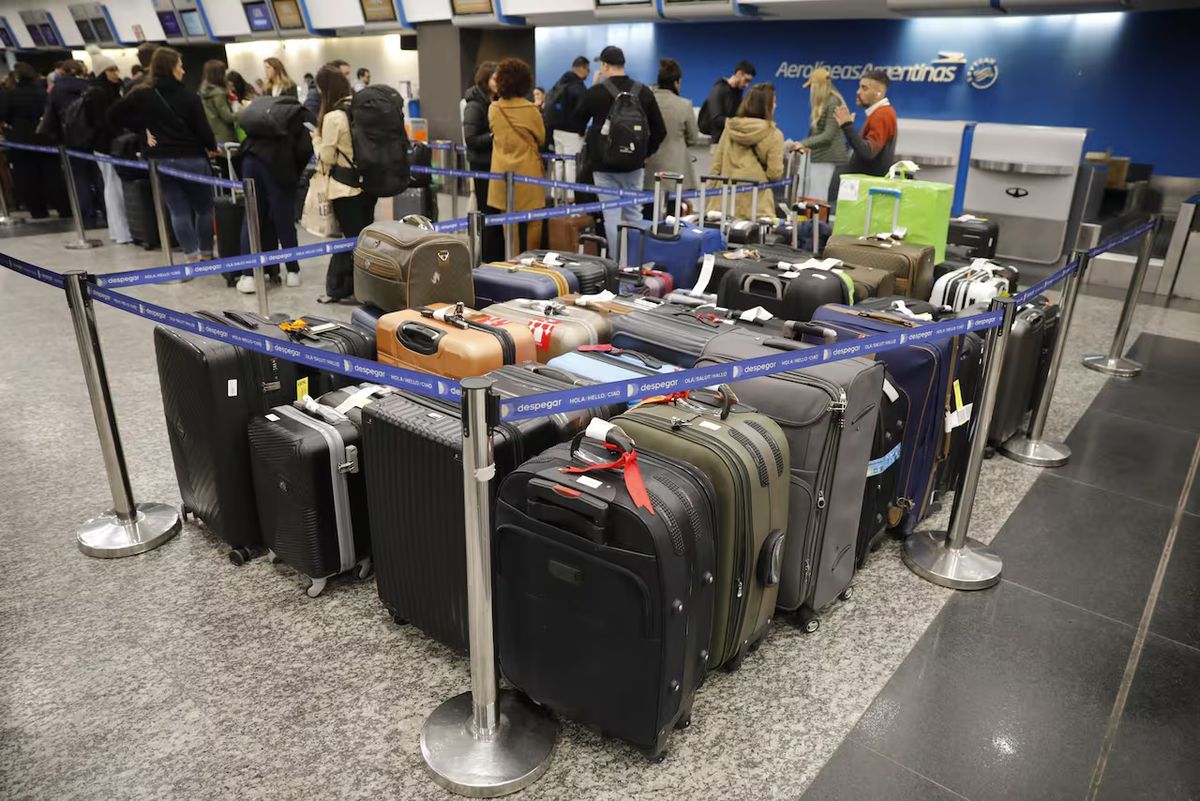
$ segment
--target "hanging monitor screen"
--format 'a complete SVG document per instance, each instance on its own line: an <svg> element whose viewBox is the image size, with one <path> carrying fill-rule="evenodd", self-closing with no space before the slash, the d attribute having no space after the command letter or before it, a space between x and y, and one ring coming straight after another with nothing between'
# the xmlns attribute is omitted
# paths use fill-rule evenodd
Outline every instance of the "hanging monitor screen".
<svg viewBox="0 0 1200 801"><path fill-rule="evenodd" d="M165 36L169 38L174 37L182 37L183 33L179 19L173 11L159 11L157 14Z"/></svg>
<svg viewBox="0 0 1200 801"><path fill-rule="evenodd" d="M197 10L182 10L180 14L185 32L190 36L202 37L206 35L204 28L203 23Z"/></svg>
<svg viewBox="0 0 1200 801"><path fill-rule="evenodd" d="M14 48L15 44L12 36L9 30L5 27L0 27L0 43L2 43L5 48Z"/></svg>
<svg viewBox="0 0 1200 801"><path fill-rule="evenodd" d="M361 4L365 22L391 22L396 21L397 17L395 7L393 0L361 0Z"/></svg>
<svg viewBox="0 0 1200 801"><path fill-rule="evenodd" d="M271 19L269 11L265 2L248 3L244 6L251 30L257 32L268 32L274 30L274 26Z"/></svg>
<svg viewBox="0 0 1200 801"><path fill-rule="evenodd" d="M491 14L493 11L491 0L452 0L453 14L458 15Z"/></svg>
<svg viewBox="0 0 1200 801"><path fill-rule="evenodd" d="M37 26L33 24L26 25L26 27L33 43L37 47L41 47L45 46L45 42Z"/></svg>
<svg viewBox="0 0 1200 801"><path fill-rule="evenodd" d="M54 47L60 46L60 44L53 28L49 23L41 23L39 26L42 36L47 46Z"/></svg>
<svg viewBox="0 0 1200 801"><path fill-rule="evenodd" d="M273 0L273 6L278 26L282 30L303 29L305 25L298 5L297 0Z"/></svg>
<svg viewBox="0 0 1200 801"><path fill-rule="evenodd" d="M115 38L105 19L96 18L91 21L98 39L101 42L114 42Z"/></svg>
<svg viewBox="0 0 1200 801"><path fill-rule="evenodd" d="M93 44L97 42L97 36L91 24L88 20L75 20L79 32L85 44Z"/></svg>
<svg viewBox="0 0 1200 801"><path fill-rule="evenodd" d="M601 7L608 6L639 5L651 5L653 0L596 0L596 5Z"/></svg>

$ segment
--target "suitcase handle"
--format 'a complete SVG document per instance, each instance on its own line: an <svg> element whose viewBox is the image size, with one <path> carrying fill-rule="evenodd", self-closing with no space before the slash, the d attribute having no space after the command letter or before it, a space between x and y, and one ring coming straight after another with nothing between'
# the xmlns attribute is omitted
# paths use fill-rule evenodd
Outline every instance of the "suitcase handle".
<svg viewBox="0 0 1200 801"><path fill-rule="evenodd" d="M594 542L603 544L605 540L604 534L609 524L609 503L585 494L580 490L539 477L530 480L527 486L529 496L526 503L526 512L533 519L559 526L570 532Z"/></svg>
<svg viewBox="0 0 1200 801"><path fill-rule="evenodd" d="M785 537L785 532L781 529L776 529L770 533L764 542L760 552L756 572L761 585L768 588L778 585L781 578Z"/></svg>
<svg viewBox="0 0 1200 801"><path fill-rule="evenodd" d="M534 374L551 378L572 386L580 386L581 377L560 368L539 364L533 364L528 369ZM582 386L590 385L591 381Z"/></svg>
<svg viewBox="0 0 1200 801"><path fill-rule="evenodd" d="M773 298L778 301L783 301L784 292L784 288L781 281L777 278L773 276L765 274L752 274L744 277L742 282L741 291L745 293L752 294L762 297L773 297L770 295L765 295L753 291L754 284L766 284L775 290Z"/></svg>
<svg viewBox="0 0 1200 801"><path fill-rule="evenodd" d="M588 234L584 233L579 235L579 245L578 254L585 254L584 245L587 243L592 243L598 246L600 253L600 257L607 258L608 248L608 243L606 238L593 234Z"/></svg>
<svg viewBox="0 0 1200 801"><path fill-rule="evenodd" d="M435 355L438 351L439 342L445 335L445 331L417 322L410 321L404 323L396 329L397 340L408 349L418 354L428 356Z"/></svg>
<svg viewBox="0 0 1200 801"><path fill-rule="evenodd" d="M798 321L786 321L783 327L783 335L790 340L799 341L806 335L822 338L826 344L831 345L836 343L838 338L837 332L830 328L815 323Z"/></svg>
<svg viewBox="0 0 1200 801"><path fill-rule="evenodd" d="M434 223L426 216L415 214L410 214L403 217L400 221L401 223L413 226L423 230L434 231L436 230Z"/></svg>
<svg viewBox="0 0 1200 801"><path fill-rule="evenodd" d="M239 311L227 310L222 314L227 318L250 330L257 330L260 324Z"/></svg>

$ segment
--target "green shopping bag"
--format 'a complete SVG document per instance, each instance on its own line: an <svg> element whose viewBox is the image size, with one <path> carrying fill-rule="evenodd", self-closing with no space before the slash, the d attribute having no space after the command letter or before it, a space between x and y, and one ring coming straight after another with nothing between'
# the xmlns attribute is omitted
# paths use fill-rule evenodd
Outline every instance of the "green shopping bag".
<svg viewBox="0 0 1200 801"><path fill-rule="evenodd" d="M914 172L920 168L912 162L904 161L891 166L887 177L847 174L842 176L836 210L834 234L858 237L869 234L889 233L903 229L906 242L935 246L937 263L944 262L954 191L953 185L906 179L901 171ZM871 188L894 190L888 194L874 193L872 202ZM898 210L894 194L895 190L899 192ZM868 224L868 207L871 219Z"/></svg>

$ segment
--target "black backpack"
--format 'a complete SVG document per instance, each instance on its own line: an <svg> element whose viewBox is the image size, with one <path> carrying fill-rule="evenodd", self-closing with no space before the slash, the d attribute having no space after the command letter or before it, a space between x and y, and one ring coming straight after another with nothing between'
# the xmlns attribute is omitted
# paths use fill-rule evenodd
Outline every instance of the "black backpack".
<svg viewBox="0 0 1200 801"><path fill-rule="evenodd" d="M286 138L289 133L289 124L292 117L302 111L302 106L294 96L282 95L278 97L266 96L257 98L238 116L238 125L248 137L277 138Z"/></svg>
<svg viewBox="0 0 1200 801"><path fill-rule="evenodd" d="M92 151L97 134L97 129L90 119L87 101L87 91L71 103L63 112L61 120L62 132L62 143L72 150Z"/></svg>
<svg viewBox="0 0 1200 801"><path fill-rule="evenodd" d="M548 130L559 129L563 128L568 122L568 111L562 107L567 97L567 82L565 77L558 80L545 97L543 114L545 126Z"/></svg>
<svg viewBox="0 0 1200 801"><path fill-rule="evenodd" d="M354 155L353 163L357 177L357 181L345 181L335 173L334 177L340 182L359 187L366 193L378 197L392 197L403 193L410 184L409 144L404 121L404 100L394 88L382 84L368 86L355 94L346 112L350 121Z"/></svg>
<svg viewBox="0 0 1200 801"><path fill-rule="evenodd" d="M643 168L648 155L649 126L647 116L639 98L644 85L635 82L629 91L621 91L610 80L603 83L614 97L608 115L601 129L598 140L599 150L598 157L603 171L628 172Z"/></svg>

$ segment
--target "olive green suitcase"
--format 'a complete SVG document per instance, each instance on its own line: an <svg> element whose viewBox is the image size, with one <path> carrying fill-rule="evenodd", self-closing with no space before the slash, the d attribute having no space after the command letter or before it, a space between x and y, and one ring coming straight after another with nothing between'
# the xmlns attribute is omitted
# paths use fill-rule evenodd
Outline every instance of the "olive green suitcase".
<svg viewBox="0 0 1200 801"><path fill-rule="evenodd" d="M756 412L723 410L683 399L670 402L638 406L612 420L642 448L657 451L693 464L710 478L716 490L718 510L717 575L712 637L708 657L708 667L736 669L767 633L776 604L788 519L790 452L785 434L773 420Z"/></svg>

